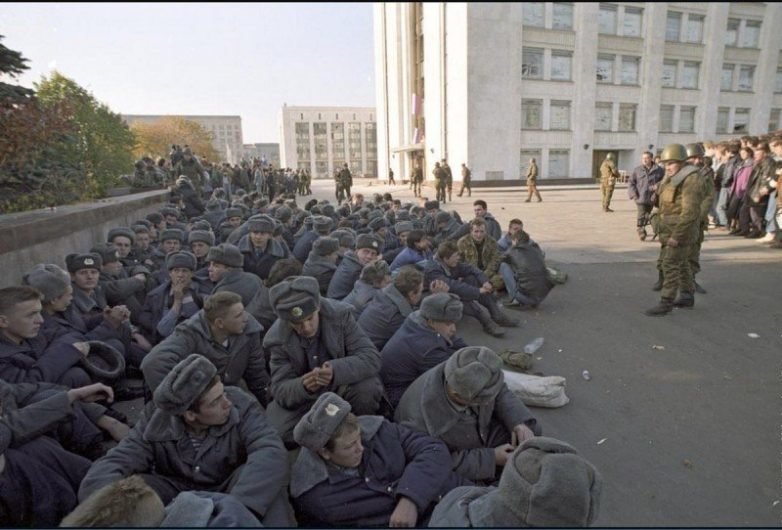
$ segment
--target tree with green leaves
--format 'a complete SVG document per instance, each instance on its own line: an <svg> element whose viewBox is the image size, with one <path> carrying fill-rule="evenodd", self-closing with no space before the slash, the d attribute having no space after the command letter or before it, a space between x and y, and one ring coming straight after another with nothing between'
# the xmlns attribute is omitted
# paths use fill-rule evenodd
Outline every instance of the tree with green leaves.
<svg viewBox="0 0 782 530"><path fill-rule="evenodd" d="M189 145L193 152L202 160L219 161L220 156L213 146L211 133L204 128L197 122L176 116L166 116L152 123L135 123L130 127L136 136L137 144L135 153L137 157L148 156L154 157L167 155L171 145Z"/></svg>

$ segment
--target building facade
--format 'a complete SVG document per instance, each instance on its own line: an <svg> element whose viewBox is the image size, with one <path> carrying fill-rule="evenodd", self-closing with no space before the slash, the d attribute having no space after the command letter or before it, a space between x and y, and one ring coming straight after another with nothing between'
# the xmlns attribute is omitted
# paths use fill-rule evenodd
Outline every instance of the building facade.
<svg viewBox="0 0 782 530"><path fill-rule="evenodd" d="M471 167L474 181L513 180L525 177L529 158L537 158L541 178L592 178L607 153L615 154L620 169L633 170L644 150L659 152L664 145L763 133L781 128L782 66L780 59L782 5L773 3L672 3L659 2L570 3L550 2L445 4L439 3L375 3L374 12L379 166L392 167L398 177L408 179L413 166L420 163L429 179L435 162L446 157L458 180L461 162Z"/></svg>
<svg viewBox="0 0 782 530"><path fill-rule="evenodd" d="M332 178L336 168L342 168L346 162L354 176L378 177L377 127L375 117L375 109L370 107L296 107L284 105L279 114L280 140L280 158L283 166L295 169L309 169L313 178Z"/></svg>
<svg viewBox="0 0 782 530"><path fill-rule="evenodd" d="M243 158L248 161L254 158L259 159L266 164L270 164L275 168L280 168L280 149L278 143L256 143L252 144L243 144Z"/></svg>
<svg viewBox="0 0 782 530"><path fill-rule="evenodd" d="M197 123L212 135L212 144L224 161L234 164L240 162L244 154L243 143L242 122L240 116L226 115L121 115L129 126L136 122L147 123L154 123L165 117L180 117Z"/></svg>

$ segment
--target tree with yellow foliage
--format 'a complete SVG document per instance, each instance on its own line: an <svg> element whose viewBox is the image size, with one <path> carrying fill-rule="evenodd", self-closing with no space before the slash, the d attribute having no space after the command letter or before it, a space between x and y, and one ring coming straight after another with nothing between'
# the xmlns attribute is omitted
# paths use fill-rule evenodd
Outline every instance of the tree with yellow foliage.
<svg viewBox="0 0 782 530"><path fill-rule="evenodd" d="M139 158L146 156L154 158L168 155L172 144L183 145L189 145L194 154L201 160L219 161L220 156L213 146L211 133L196 122L175 116L166 116L153 123L135 123L130 127L136 137L137 145L134 154Z"/></svg>

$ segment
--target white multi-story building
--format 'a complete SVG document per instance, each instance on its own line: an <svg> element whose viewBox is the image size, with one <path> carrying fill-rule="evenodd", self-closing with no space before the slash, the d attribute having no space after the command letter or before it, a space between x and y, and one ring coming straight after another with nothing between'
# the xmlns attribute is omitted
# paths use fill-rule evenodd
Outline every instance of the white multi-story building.
<svg viewBox="0 0 782 530"><path fill-rule="evenodd" d="M284 105L279 115L280 139L280 157L283 167L309 169L313 178L331 178L336 168L341 168L347 162L353 176L378 177L377 130L375 116L375 109L370 107L296 107Z"/></svg>
<svg viewBox="0 0 782 530"><path fill-rule="evenodd" d="M474 181L523 179L529 158L537 158L541 178L593 177L608 152L615 154L620 169L632 170L645 150L656 152L669 143L687 143L763 133L781 128L782 90L782 63L780 59L782 5L773 3L620 2L602 3L526 2L520 3L376 3L374 9L379 167L391 166L398 178L409 178L413 164L422 163L429 179L435 162L446 157L457 180L461 162L471 167Z"/></svg>
<svg viewBox="0 0 782 530"><path fill-rule="evenodd" d="M212 134L212 144L225 162L237 163L243 158L243 138L241 117L230 115L122 115L123 119L130 125L135 122L148 123L154 123L165 117L180 117L198 123L208 132Z"/></svg>
<svg viewBox="0 0 782 530"><path fill-rule="evenodd" d="M267 164L271 164L275 168L280 168L280 151L278 143L255 143L253 144L243 144L243 158L249 161L251 158L257 158L263 161Z"/></svg>

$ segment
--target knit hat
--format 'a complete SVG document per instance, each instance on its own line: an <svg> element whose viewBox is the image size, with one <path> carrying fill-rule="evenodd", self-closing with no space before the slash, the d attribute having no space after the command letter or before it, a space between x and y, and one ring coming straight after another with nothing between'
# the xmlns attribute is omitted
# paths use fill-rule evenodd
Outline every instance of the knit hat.
<svg viewBox="0 0 782 530"><path fill-rule="evenodd" d="M414 228L412 222L408 221L404 221L396 223L395 227L395 231L397 235L407 232L412 231Z"/></svg>
<svg viewBox="0 0 782 530"><path fill-rule="evenodd" d="M243 213L241 209L237 207L230 207L225 210L225 219L229 219L233 217L242 217Z"/></svg>
<svg viewBox="0 0 782 530"><path fill-rule="evenodd" d="M571 445L555 439L544 437L534 437L523 442L509 458L503 470L498 487L489 494L484 502L470 503L470 518L479 526L492 526L489 521L497 521L496 513L505 513L504 522L509 523L508 514L513 518L518 526L541 527L588 527L597 518L603 482L602 476L592 464L579 455Z"/></svg>
<svg viewBox="0 0 782 530"><path fill-rule="evenodd" d="M206 262L216 262L234 268L242 268L243 266L244 257L240 250L236 246L229 243L224 243L210 248L206 258Z"/></svg>
<svg viewBox="0 0 782 530"><path fill-rule="evenodd" d="M281 206L276 210L275 214L275 218L279 220L284 223L290 220L292 216L292 211L290 207L286 206Z"/></svg>
<svg viewBox="0 0 782 530"><path fill-rule="evenodd" d="M318 256L326 256L334 253L339 250L339 240L333 237L320 237L314 241L312 248Z"/></svg>
<svg viewBox="0 0 782 530"><path fill-rule="evenodd" d="M274 231L275 223L273 218L265 214L254 216L247 221L248 232L260 232L271 233Z"/></svg>
<svg viewBox="0 0 782 530"><path fill-rule="evenodd" d="M125 227L116 227L109 230L107 238L107 242L113 242L114 238L118 236L123 236L127 238L131 241L131 245L135 240L135 232L129 228Z"/></svg>
<svg viewBox="0 0 782 530"><path fill-rule="evenodd" d="M154 392L154 402L158 409L173 415L181 415L191 407L199 398L217 373L216 367L204 356L193 353L177 364L166 376Z"/></svg>
<svg viewBox="0 0 782 530"><path fill-rule="evenodd" d="M192 271L195 271L197 267L197 258L191 252L185 251L179 251L177 252L172 252L166 256L166 267L169 271L175 268L186 268Z"/></svg>
<svg viewBox="0 0 782 530"><path fill-rule="evenodd" d="M323 215L317 215L312 218L312 226L315 231L322 235L328 234L331 229L333 225L333 220L330 218Z"/></svg>
<svg viewBox="0 0 782 530"><path fill-rule="evenodd" d="M383 248L383 243L375 236L371 234L360 234L356 241L356 250L367 248L368 249L372 249L380 253L382 252Z"/></svg>
<svg viewBox="0 0 782 530"><path fill-rule="evenodd" d="M435 223L438 225L442 223L448 223L451 219L451 215L447 212L442 212L442 211L438 213L437 214L435 218Z"/></svg>
<svg viewBox="0 0 782 530"><path fill-rule="evenodd" d="M78 254L74 253L66 256L65 261L68 272L73 273L83 269L91 268L100 271L102 264L102 259L100 255L96 253Z"/></svg>
<svg viewBox="0 0 782 530"><path fill-rule="evenodd" d="M93 246L89 252L98 254L101 258L103 265L119 261L116 247L111 243L100 243Z"/></svg>
<svg viewBox="0 0 782 530"><path fill-rule="evenodd" d="M45 304L63 295L71 283L70 275L64 270L55 264L36 264L28 274L23 277L23 283L39 290L43 295L42 303Z"/></svg>
<svg viewBox="0 0 782 530"><path fill-rule="evenodd" d="M422 300L419 312L422 317L426 319L441 322L457 322L461 320L463 313L463 304L460 300L459 296L452 293L436 293L428 296Z"/></svg>
<svg viewBox="0 0 782 530"><path fill-rule="evenodd" d="M269 295L271 304L279 318L287 321L296 322L304 320L318 310L320 305L320 290L318 282L315 278L307 276L292 276L271 287Z"/></svg>
<svg viewBox="0 0 782 530"><path fill-rule="evenodd" d="M215 237L213 233L209 231L198 230L194 230L189 233L188 238L188 244L191 244L195 242L203 242L210 246L213 246L215 241Z"/></svg>
<svg viewBox="0 0 782 530"><path fill-rule="evenodd" d="M296 443L315 452L325 447L329 440L339 427L352 409L349 403L333 392L327 392L320 395L312 407L299 421L294 428L293 437Z"/></svg>
<svg viewBox="0 0 782 530"><path fill-rule="evenodd" d="M435 210L439 209L439 201L435 200L429 200L431 201L426 201L424 205L425 210L429 211L430 210Z"/></svg>
<svg viewBox="0 0 782 530"><path fill-rule="evenodd" d="M385 217L379 216L381 217L376 217L371 220L367 225L372 231L376 231L382 228L387 226Z"/></svg>
<svg viewBox="0 0 782 530"><path fill-rule="evenodd" d="M468 346L454 352L445 364L444 372L446 381L453 391L466 401L477 404L485 404L495 399L504 384L503 363L500 357L491 349L481 346Z"/></svg>
<svg viewBox="0 0 782 530"><path fill-rule="evenodd" d="M160 232L159 240L162 242L168 240L177 240L184 243L184 234L182 230L174 228L168 228Z"/></svg>

